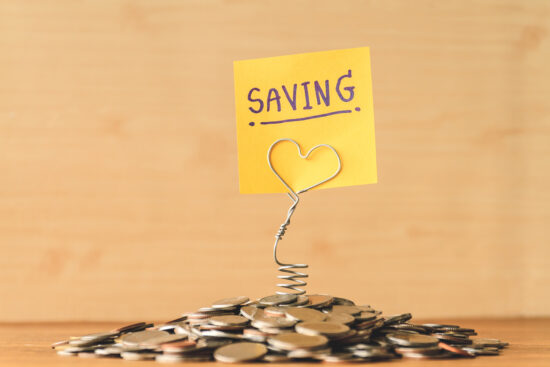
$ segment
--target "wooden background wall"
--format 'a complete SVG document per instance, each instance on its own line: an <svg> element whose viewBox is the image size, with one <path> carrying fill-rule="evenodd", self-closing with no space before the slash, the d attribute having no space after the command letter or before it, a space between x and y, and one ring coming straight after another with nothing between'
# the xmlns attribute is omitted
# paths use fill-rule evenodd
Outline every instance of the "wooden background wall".
<svg viewBox="0 0 550 367"><path fill-rule="evenodd" d="M280 250L283 260L310 263L310 291L346 296L391 313L405 311L424 317L483 315L550 315L550 5L548 1L233 1L132 0L1 1L0 12L0 320L55 320L168 319L222 297L243 294L257 297L274 292L276 270L272 258L272 239L290 203L284 195L239 195L238 186L232 60L362 46L371 46L379 174L379 184L307 193Z"/></svg>

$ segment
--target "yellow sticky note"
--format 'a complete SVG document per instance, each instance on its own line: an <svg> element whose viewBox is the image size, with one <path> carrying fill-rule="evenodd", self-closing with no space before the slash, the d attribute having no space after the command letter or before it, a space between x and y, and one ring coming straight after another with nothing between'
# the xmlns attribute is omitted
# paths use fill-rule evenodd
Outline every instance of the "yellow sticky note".
<svg viewBox="0 0 550 367"><path fill-rule="evenodd" d="M342 166L340 172L335 178L315 188L325 188L377 183L377 175L371 72L369 47L356 48L238 61L234 61L234 70L240 193L272 193L288 191L272 172L267 162L267 152L272 143L279 139L288 138L296 141L304 154L311 148L319 144L329 144L339 153ZM284 141L274 147L272 154L272 165L288 184L296 191L316 183L333 174L338 164L337 159L327 147L318 148L306 159L301 159L295 146L290 142Z"/></svg>

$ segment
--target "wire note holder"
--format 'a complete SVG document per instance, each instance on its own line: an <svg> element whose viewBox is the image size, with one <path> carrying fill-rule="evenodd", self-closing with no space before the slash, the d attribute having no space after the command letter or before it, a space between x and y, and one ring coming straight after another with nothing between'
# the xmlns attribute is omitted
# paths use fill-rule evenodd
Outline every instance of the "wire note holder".
<svg viewBox="0 0 550 367"><path fill-rule="evenodd" d="M339 174L341 170L341 160L339 155L335 149L330 145L326 144L320 144L313 147L305 154L303 154L299 145L294 139L284 138L275 141L269 148L267 154L267 161L270 168L277 178L281 181L288 191L287 194L293 202L289 209L285 220L281 225L275 236L275 241L273 251L273 256L276 263L279 267L278 270L284 274L278 276L278 278L289 283L278 283L277 287L285 288L286 292L278 291L277 294L290 294L301 295L307 291L299 287L304 287L308 284L303 279L308 277L308 274L295 270L308 268L307 264L282 263L277 257L277 250L279 241L283 238L289 224L292 216L299 202L301 194L322 184L331 180ZM329 148L335 154L338 164L336 171L330 176L301 190L295 191L280 175L273 167L271 159L271 153L274 147L284 141L292 142L297 148L299 157L306 160L313 151L321 147Z"/></svg>

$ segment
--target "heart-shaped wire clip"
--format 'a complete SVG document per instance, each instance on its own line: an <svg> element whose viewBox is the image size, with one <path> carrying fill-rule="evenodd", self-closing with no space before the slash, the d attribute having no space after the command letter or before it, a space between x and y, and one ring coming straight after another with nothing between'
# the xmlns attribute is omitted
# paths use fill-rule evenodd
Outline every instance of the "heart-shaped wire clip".
<svg viewBox="0 0 550 367"><path fill-rule="evenodd" d="M291 217L299 202L299 195L326 182L331 180L339 174L341 170L341 160L339 155L335 149L330 145L326 144L320 144L313 147L304 155L298 143L292 139L286 138L275 141L269 148L267 154L267 159L269 167L275 175L283 184L288 190L288 194L293 203L289 209L287 215L285 222L281 225L275 237L275 242L273 250L274 261L279 265L278 271L291 275L279 275L278 278L287 281L294 282L289 284L285 283L278 284L276 286L295 291L294 293L284 292L277 292L277 294L292 294L301 295L305 293L305 290L299 288L307 285L307 283L300 279L309 277L305 273L296 271L291 269L303 269L309 266L306 264L301 264L283 263L278 260L277 255L277 250L278 244L284 235L287 227L290 223ZM330 176L318 182L303 189L296 191L286 182L274 168L271 161L271 152L276 145L284 141L292 142L297 148L299 156L303 159L307 159L313 151L321 147L326 147L333 151L337 158L338 166L335 172Z"/></svg>

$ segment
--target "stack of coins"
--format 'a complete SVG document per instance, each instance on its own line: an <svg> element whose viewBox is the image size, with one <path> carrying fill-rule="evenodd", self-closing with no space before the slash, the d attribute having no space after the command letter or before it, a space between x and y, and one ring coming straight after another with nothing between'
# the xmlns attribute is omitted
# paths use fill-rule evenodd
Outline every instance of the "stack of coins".
<svg viewBox="0 0 550 367"><path fill-rule="evenodd" d="M125 326L106 332L90 334L55 343L51 346L58 354L85 357L115 357L130 360L155 360L159 362L215 361L231 363L259 361L264 362L314 361L335 362L364 362L395 359L400 357L429 359L452 358L471 358L481 355L496 355L508 344L495 339L470 339L477 334L475 330L454 325L428 324L412 324L410 313L387 316L367 305L358 305L348 299L326 295L271 295L252 302L245 296L222 299L177 319L158 325L143 322Z"/></svg>

